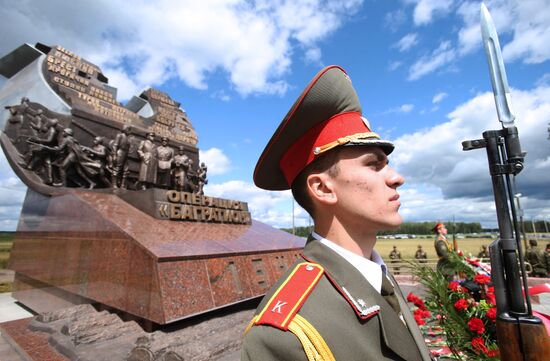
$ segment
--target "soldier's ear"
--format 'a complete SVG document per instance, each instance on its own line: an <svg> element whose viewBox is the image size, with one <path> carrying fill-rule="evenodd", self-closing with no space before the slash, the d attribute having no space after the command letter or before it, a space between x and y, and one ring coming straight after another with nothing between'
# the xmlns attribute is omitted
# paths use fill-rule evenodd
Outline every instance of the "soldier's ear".
<svg viewBox="0 0 550 361"><path fill-rule="evenodd" d="M306 182L307 190L312 200L316 203L324 204L329 205L336 203L337 199L336 194L334 190L334 184L332 178L325 172L320 173L314 173L309 175Z"/></svg>

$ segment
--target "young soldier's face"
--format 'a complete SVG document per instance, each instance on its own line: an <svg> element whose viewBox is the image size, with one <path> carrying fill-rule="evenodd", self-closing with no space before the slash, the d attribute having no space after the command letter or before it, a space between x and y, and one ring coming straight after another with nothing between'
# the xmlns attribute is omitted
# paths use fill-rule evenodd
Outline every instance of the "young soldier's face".
<svg viewBox="0 0 550 361"><path fill-rule="evenodd" d="M404 183L404 178L393 169L388 166L388 160L386 154L378 147L360 146L342 148L339 155L337 175L332 178L334 190L337 200L337 211L347 224L357 229L363 229L368 232L376 232L382 230L396 228L402 223L402 219L398 212L400 205L397 188Z"/></svg>

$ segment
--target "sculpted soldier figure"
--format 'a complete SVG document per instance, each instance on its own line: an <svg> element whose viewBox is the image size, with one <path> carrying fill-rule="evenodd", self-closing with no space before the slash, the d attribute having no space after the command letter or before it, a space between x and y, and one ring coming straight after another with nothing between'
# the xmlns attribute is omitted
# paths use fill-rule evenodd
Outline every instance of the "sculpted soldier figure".
<svg viewBox="0 0 550 361"><path fill-rule="evenodd" d="M26 114L29 109L29 99L25 97L22 97L19 105L5 106L5 109L8 109L10 113L10 116L7 121L13 124L20 123L18 124L23 124L25 117Z"/></svg>
<svg viewBox="0 0 550 361"><path fill-rule="evenodd" d="M161 145L156 148L156 150L158 161L158 168L157 179L156 183L162 187L170 188L171 184L171 171L172 165L174 158L174 150L168 146L169 141L167 137L161 137Z"/></svg>
<svg viewBox="0 0 550 361"><path fill-rule="evenodd" d="M45 183L51 185L53 181L52 158L53 154L51 148L58 145L58 134L57 127L58 123L57 119L52 119L51 121L46 123L45 127L41 130L44 134L40 137L32 137L26 140L29 144L29 148L25 163L25 167L30 170L34 170L39 167L44 167L45 173Z"/></svg>
<svg viewBox="0 0 550 361"><path fill-rule="evenodd" d="M83 145L82 149L89 154L93 162L88 162L88 165L97 170L98 177L105 187L111 187L111 183L109 179L106 174L108 170L107 166L109 153L107 148L104 144L104 138L100 136L96 136L93 141L93 148L84 147Z"/></svg>
<svg viewBox="0 0 550 361"><path fill-rule="evenodd" d="M90 189L95 188L95 183L89 178L89 174L94 173L91 169L87 167L86 162L90 162L83 154L77 140L73 137L74 133L72 129L66 127L63 131L63 139L59 145L50 149L57 154L57 159L56 164L59 170L60 182L53 185L60 186L67 186L68 174L68 169L73 168L80 178L87 182ZM81 183L79 179L73 178L74 182L78 184Z"/></svg>
<svg viewBox="0 0 550 361"><path fill-rule="evenodd" d="M112 184L113 188L126 188L126 179L129 171L127 164L128 153L130 148L130 138L129 136L132 130L130 125L126 124L122 129L116 136L112 146L114 158L114 170L112 176Z"/></svg>
<svg viewBox="0 0 550 361"><path fill-rule="evenodd" d="M291 188L295 199L314 219L314 229L305 246L303 254L266 295L258 307L257 312L246 331L241 356L242 361L253 360L269 361L280 360L296 361L315 360L431 360L420 332L395 280L374 248L377 232L388 229L396 229L403 221L398 212L400 205L397 189L404 183L404 178L389 166L387 156L393 149L393 144L372 132L369 122L363 117L358 98L347 74L340 67L331 66L321 70L294 104L267 145L256 166L254 180L258 187L269 190L285 190Z"/></svg>
<svg viewBox="0 0 550 361"><path fill-rule="evenodd" d="M148 187L156 182L157 178L156 147L154 143L155 133L151 132L146 134L146 139L140 142L137 152L141 160L139 175L138 179L140 186L140 188L144 190Z"/></svg>
<svg viewBox="0 0 550 361"><path fill-rule="evenodd" d="M188 156L184 152L184 147L179 145L178 150L178 154L174 158L174 166L175 166L173 174L174 175L174 179L173 183L176 190L181 191L185 191L187 180L187 174L189 167L189 160Z"/></svg>
<svg viewBox="0 0 550 361"><path fill-rule="evenodd" d="M204 194L204 185L208 183L207 174L207 168L204 162L203 161L200 165L197 176L198 176L198 181L197 194L202 195Z"/></svg>

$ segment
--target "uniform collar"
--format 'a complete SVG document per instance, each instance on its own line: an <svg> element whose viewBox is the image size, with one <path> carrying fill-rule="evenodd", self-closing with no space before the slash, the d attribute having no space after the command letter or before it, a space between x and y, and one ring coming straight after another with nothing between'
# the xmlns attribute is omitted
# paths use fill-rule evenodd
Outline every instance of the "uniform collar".
<svg viewBox="0 0 550 361"><path fill-rule="evenodd" d="M360 272L363 277L380 293L381 290L382 276L386 274L387 270L386 265L378 253L373 248L370 260L360 256L325 238L314 232L312 232L312 237L331 249L338 254Z"/></svg>

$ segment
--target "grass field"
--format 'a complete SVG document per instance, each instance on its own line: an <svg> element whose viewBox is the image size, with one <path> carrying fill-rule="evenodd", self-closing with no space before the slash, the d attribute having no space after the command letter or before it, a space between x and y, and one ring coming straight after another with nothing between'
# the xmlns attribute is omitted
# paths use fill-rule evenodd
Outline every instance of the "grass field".
<svg viewBox="0 0 550 361"><path fill-rule="evenodd" d="M427 253L428 258L437 258L434 246L434 238L417 238L415 239L378 239L377 243L375 247L384 259L388 259L394 245L398 247L397 248L401 253L403 259L410 259L414 257L418 245L422 245L423 248ZM494 240L489 238L466 238L462 239L457 239L459 249L462 250L465 255L477 256L482 245L488 245ZM550 243L550 239L546 238L538 238L538 245L539 249L544 249L546 243ZM452 245L452 235L448 239ZM534 238L527 235L528 239Z"/></svg>

